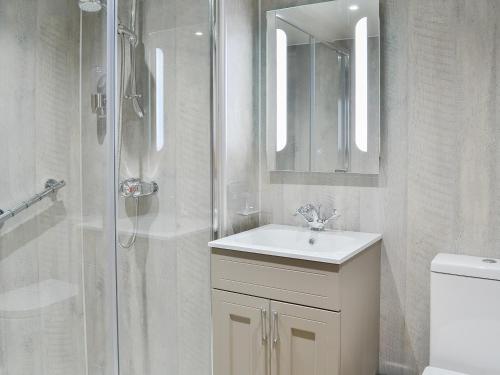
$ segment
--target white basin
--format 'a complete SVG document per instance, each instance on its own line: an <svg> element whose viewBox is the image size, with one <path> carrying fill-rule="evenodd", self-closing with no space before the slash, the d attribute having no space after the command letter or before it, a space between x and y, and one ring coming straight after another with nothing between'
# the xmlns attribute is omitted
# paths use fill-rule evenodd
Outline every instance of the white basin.
<svg viewBox="0 0 500 375"><path fill-rule="evenodd" d="M217 240L209 242L210 247L291 258L315 261L336 264L341 264L383 238L380 234L343 231L311 231L310 229L292 226L271 224Z"/></svg>

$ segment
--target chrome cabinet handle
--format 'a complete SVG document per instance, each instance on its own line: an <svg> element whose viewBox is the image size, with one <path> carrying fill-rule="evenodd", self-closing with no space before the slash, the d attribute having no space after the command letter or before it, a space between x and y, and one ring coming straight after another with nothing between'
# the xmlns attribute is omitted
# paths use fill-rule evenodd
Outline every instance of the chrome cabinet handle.
<svg viewBox="0 0 500 375"><path fill-rule="evenodd" d="M272 339L273 348L276 346L279 340L278 323L278 312L274 311L273 314L273 341Z"/></svg>
<svg viewBox="0 0 500 375"><path fill-rule="evenodd" d="M267 313L266 309L262 308L260 309L261 313L261 328L262 342L265 343L267 342L267 326L266 321L267 323Z"/></svg>

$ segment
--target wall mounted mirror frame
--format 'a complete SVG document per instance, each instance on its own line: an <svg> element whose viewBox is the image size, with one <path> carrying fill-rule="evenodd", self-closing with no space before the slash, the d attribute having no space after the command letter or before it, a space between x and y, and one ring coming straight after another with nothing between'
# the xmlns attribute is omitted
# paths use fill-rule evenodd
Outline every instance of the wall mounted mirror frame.
<svg viewBox="0 0 500 375"><path fill-rule="evenodd" d="M262 87L261 97L266 133L266 153L268 170L275 171L369 174L379 174L380 134L380 55L379 0L365 0L305 1L303 5L273 9L272 4L277 2L263 0L261 23L261 37L263 60L261 73L265 83Z"/></svg>

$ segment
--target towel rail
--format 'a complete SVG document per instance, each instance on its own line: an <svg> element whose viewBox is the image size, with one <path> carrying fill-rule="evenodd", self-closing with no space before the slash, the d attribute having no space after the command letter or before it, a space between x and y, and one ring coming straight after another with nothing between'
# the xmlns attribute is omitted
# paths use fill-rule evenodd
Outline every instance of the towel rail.
<svg viewBox="0 0 500 375"><path fill-rule="evenodd" d="M16 215L21 212L47 197L49 194L54 193L66 185L66 183L64 180L58 181L54 179L48 179L45 184L45 189L41 192L32 196L29 200L23 201L13 208L5 211L0 210L0 225Z"/></svg>

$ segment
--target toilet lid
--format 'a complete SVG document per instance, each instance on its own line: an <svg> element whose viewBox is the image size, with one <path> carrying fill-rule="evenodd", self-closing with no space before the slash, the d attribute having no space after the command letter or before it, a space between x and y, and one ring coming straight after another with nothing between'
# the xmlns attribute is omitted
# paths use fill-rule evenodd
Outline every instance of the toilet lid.
<svg viewBox="0 0 500 375"><path fill-rule="evenodd" d="M434 367L427 367L424 371L422 375L468 375L466 374L457 372L443 369Z"/></svg>

